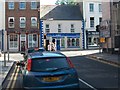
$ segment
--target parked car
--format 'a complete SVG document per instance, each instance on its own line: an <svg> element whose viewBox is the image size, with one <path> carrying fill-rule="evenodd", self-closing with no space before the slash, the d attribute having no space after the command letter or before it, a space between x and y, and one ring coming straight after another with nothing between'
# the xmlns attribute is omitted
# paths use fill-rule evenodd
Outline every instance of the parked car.
<svg viewBox="0 0 120 90"><path fill-rule="evenodd" d="M27 58L29 53L37 52L41 52L46 51L42 46L41 48L35 47L31 47L27 49L26 50L24 53L22 51L21 55L22 53L25 61ZM23 60L16 62L16 65L19 65L24 62L23 61ZM22 64L22 65L23 65L23 64Z"/></svg>
<svg viewBox="0 0 120 90"><path fill-rule="evenodd" d="M66 88L75 88L75 90L79 89L79 82L77 73L72 63L69 58L64 55L64 54L56 52L36 52L28 54L27 61L26 61L21 69L22 75L21 79L23 83L23 88L26 89L36 90L37 89L58 89L64 89L66 90Z"/></svg>

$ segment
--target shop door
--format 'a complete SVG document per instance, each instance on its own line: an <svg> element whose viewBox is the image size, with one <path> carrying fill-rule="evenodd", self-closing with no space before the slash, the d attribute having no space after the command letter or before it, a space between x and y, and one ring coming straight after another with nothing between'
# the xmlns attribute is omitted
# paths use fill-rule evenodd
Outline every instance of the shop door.
<svg viewBox="0 0 120 90"><path fill-rule="evenodd" d="M25 41L21 41L21 51L25 51Z"/></svg>
<svg viewBox="0 0 120 90"><path fill-rule="evenodd" d="M58 51L59 49L60 51L60 40L57 40L56 46Z"/></svg>

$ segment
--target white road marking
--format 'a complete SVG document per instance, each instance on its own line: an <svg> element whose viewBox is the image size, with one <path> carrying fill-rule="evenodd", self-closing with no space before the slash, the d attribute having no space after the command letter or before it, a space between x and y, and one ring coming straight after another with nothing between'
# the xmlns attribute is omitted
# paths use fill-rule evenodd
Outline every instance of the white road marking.
<svg viewBox="0 0 120 90"><path fill-rule="evenodd" d="M79 78L79 82L80 81L86 85L94 90L98 90L91 85Z"/></svg>

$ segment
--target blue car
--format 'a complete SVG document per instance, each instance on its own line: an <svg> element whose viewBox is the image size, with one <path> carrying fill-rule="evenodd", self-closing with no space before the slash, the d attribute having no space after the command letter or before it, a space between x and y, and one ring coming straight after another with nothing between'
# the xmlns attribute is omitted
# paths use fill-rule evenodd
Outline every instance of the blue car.
<svg viewBox="0 0 120 90"><path fill-rule="evenodd" d="M69 89L74 88L71 90L79 90L79 82L77 73L72 63L69 58L62 54L63 53L55 52L35 52L28 54L27 60L24 66L21 70L22 70L22 79L21 79L23 83L23 88L25 89L36 90L46 89L46 90L50 89L54 89L59 90L57 89L62 89L66 90L66 88Z"/></svg>

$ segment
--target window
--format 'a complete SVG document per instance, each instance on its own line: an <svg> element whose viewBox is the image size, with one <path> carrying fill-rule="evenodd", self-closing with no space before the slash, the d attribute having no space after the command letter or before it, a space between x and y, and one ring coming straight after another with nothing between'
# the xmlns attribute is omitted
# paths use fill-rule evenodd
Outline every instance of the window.
<svg viewBox="0 0 120 90"><path fill-rule="evenodd" d="M99 25L102 21L102 18L100 16L99 21Z"/></svg>
<svg viewBox="0 0 120 90"><path fill-rule="evenodd" d="M25 28L26 26L26 18L24 17L20 17L20 28Z"/></svg>
<svg viewBox="0 0 120 90"><path fill-rule="evenodd" d="M90 27L94 27L94 17L90 17Z"/></svg>
<svg viewBox="0 0 120 90"><path fill-rule="evenodd" d="M50 32L49 25L50 24L46 24L45 31L46 29L46 33L49 33Z"/></svg>
<svg viewBox="0 0 120 90"><path fill-rule="evenodd" d="M38 47L37 39L38 40L37 34L29 34L28 39L28 45L29 49L31 47Z"/></svg>
<svg viewBox="0 0 120 90"><path fill-rule="evenodd" d="M58 24L58 32L61 32L61 24Z"/></svg>
<svg viewBox="0 0 120 90"><path fill-rule="evenodd" d="M8 9L14 9L14 2L8 2Z"/></svg>
<svg viewBox="0 0 120 90"><path fill-rule="evenodd" d="M71 42L69 37L67 40L67 45L68 47L71 46Z"/></svg>
<svg viewBox="0 0 120 90"><path fill-rule="evenodd" d="M8 20L8 27L10 28L14 28L14 17L9 17Z"/></svg>
<svg viewBox="0 0 120 90"><path fill-rule="evenodd" d="M89 8L90 12L94 12L94 4L89 4Z"/></svg>
<svg viewBox="0 0 120 90"><path fill-rule="evenodd" d="M76 46L75 43L76 45L74 37L72 40L72 46Z"/></svg>
<svg viewBox="0 0 120 90"><path fill-rule="evenodd" d="M35 58L35 60L32 60L32 69L31 70L36 72L43 71L47 71L47 73L49 69L49 71L54 70L56 69L52 69L56 67L58 69L65 68L69 68L69 65L66 59L67 58L61 57L48 57L46 58Z"/></svg>
<svg viewBox="0 0 120 90"><path fill-rule="evenodd" d="M88 40L88 44L91 45L92 43L91 37L89 37Z"/></svg>
<svg viewBox="0 0 120 90"><path fill-rule="evenodd" d="M37 9L37 2L31 2L31 9Z"/></svg>
<svg viewBox="0 0 120 90"><path fill-rule="evenodd" d="M99 6L99 12L102 12L102 8L100 3Z"/></svg>
<svg viewBox="0 0 120 90"><path fill-rule="evenodd" d="M63 38L61 38L61 47L65 47L65 39Z"/></svg>
<svg viewBox="0 0 120 90"><path fill-rule="evenodd" d="M19 9L26 9L26 2L19 2Z"/></svg>
<svg viewBox="0 0 120 90"><path fill-rule="evenodd" d="M79 42L79 38L72 38L68 37L67 40L67 47L70 47L68 48L73 47L75 48L76 46L77 48L81 45L79 45L80 43Z"/></svg>
<svg viewBox="0 0 120 90"><path fill-rule="evenodd" d="M79 39L77 37L76 42L76 46L79 46Z"/></svg>
<svg viewBox="0 0 120 90"><path fill-rule="evenodd" d="M37 27L37 18L35 17L31 17L31 26L33 27Z"/></svg>
<svg viewBox="0 0 120 90"><path fill-rule="evenodd" d="M74 29L74 24L71 24L71 33L74 32L75 32Z"/></svg>
<svg viewBox="0 0 120 90"><path fill-rule="evenodd" d="M10 48L18 48L18 36L16 35L10 35L10 42L9 46L10 44Z"/></svg>

